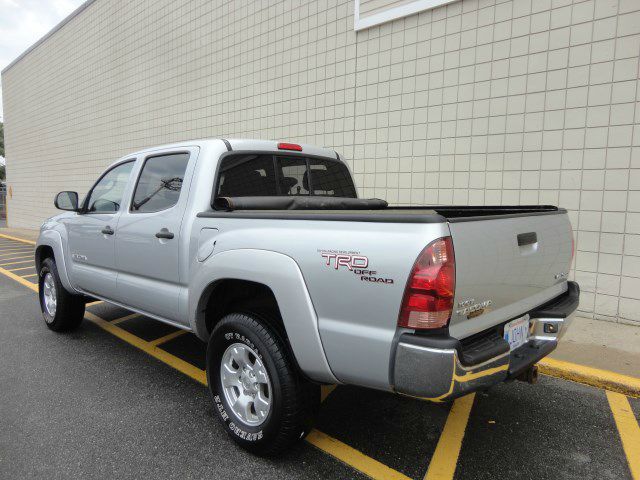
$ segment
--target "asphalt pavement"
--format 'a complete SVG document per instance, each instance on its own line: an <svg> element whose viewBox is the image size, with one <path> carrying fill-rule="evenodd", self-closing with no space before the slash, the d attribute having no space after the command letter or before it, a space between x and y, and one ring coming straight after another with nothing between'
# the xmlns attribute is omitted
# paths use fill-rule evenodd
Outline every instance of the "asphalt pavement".
<svg viewBox="0 0 640 480"><path fill-rule="evenodd" d="M310 437L279 459L260 459L237 448L219 425L201 376L205 346L196 337L105 303L92 304L81 327L72 334L55 334L44 326L34 290L35 272L30 264L0 265L0 478L230 478L237 479L360 478L561 479L632 478L632 465L637 465L634 448L640 413L640 399L544 375L536 386L518 382L502 385L451 404L435 404L362 388L341 386L327 393L315 430ZM22 255L31 248L0 240L0 249ZM616 410L614 400L630 406L631 412ZM625 415L628 431L620 426L620 415Z"/></svg>

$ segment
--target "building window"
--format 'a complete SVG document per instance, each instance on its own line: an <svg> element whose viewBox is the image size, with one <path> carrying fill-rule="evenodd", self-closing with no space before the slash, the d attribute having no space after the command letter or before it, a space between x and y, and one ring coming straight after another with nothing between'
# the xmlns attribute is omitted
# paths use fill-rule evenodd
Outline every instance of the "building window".
<svg viewBox="0 0 640 480"><path fill-rule="evenodd" d="M355 0L354 21L354 27L355 31L361 30L430 9L450 3L457 0Z"/></svg>

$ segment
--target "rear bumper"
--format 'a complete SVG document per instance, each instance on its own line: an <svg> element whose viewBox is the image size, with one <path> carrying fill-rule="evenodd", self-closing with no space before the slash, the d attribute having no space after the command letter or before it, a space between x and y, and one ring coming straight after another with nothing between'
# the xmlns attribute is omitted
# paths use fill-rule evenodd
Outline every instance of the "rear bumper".
<svg viewBox="0 0 640 480"><path fill-rule="evenodd" d="M509 352L509 344L501 337L504 324L475 336L469 341L462 341L446 336L415 335L406 333L399 336L392 371L394 388L396 392L435 401L446 401L479 390L516 377L556 348L558 340L566 331L579 302L579 288L577 283L569 282L567 292L540 307L528 312L530 323L530 341L515 350Z"/></svg>

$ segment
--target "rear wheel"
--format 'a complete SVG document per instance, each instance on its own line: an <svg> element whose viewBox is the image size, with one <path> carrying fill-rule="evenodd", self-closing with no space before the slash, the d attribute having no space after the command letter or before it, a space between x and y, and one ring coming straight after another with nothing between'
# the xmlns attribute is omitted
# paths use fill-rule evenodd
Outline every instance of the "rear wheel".
<svg viewBox="0 0 640 480"><path fill-rule="evenodd" d="M209 388L215 404L215 409L225 428L234 441L247 450L259 455L275 455L285 450L308 433L311 429L320 401L320 387L305 380L298 373L282 339L262 319L249 315L236 313L225 316L215 328L209 341L207 352L207 375Z"/></svg>
<svg viewBox="0 0 640 480"><path fill-rule="evenodd" d="M60 280L55 260L51 258L46 258L42 263L39 273L39 297L42 314L48 328L54 331L60 332L73 330L79 326L83 319L85 310L85 304L84 297L70 293L65 289Z"/></svg>

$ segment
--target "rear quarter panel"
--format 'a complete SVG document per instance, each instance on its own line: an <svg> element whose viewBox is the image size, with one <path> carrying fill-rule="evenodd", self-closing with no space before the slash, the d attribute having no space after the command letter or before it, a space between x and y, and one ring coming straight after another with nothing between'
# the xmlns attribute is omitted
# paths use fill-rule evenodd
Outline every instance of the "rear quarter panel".
<svg viewBox="0 0 640 480"><path fill-rule="evenodd" d="M433 239L448 235L446 223L418 224L283 220L209 218L198 220L195 230L205 227L218 229L214 257L228 250L253 249L281 253L294 260L300 269L316 315L321 340L330 368L337 379L342 382L389 390L389 365L400 305L409 272L422 249ZM336 259L333 255L352 258L353 264L343 260L336 267ZM384 279L378 282L363 280L362 276ZM293 348L297 356L305 353L297 351L294 343ZM373 273L359 274L358 270L366 270ZM279 303L288 299L276 297ZM263 282L269 284L268 273Z"/></svg>

